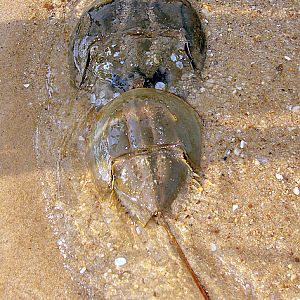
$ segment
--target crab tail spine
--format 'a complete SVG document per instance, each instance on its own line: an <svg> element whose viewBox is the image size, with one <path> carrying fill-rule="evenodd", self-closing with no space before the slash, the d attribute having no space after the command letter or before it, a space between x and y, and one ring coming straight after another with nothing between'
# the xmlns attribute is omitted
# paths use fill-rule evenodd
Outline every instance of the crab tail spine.
<svg viewBox="0 0 300 300"><path fill-rule="evenodd" d="M194 282L202 296L204 300L210 300L210 298L207 293L196 274L195 273L187 258L177 240L170 227L162 214L161 213L159 220L162 226L163 226L167 233L169 237L170 241L174 246L176 250L182 261L188 270Z"/></svg>

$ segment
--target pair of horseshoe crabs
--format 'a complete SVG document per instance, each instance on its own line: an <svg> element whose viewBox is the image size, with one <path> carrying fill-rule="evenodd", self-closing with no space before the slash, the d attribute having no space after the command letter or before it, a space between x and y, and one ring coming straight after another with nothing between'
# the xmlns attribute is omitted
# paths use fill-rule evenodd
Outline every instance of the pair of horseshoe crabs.
<svg viewBox="0 0 300 300"><path fill-rule="evenodd" d="M71 63L74 82L77 87L88 91L100 107L91 137L89 154L94 175L101 193L114 191L117 197L132 218L145 226L152 217L158 213L167 211L180 191L199 168L200 164L201 136L201 122L199 117L189 104L169 91L175 91L184 83L184 79L201 72L205 57L205 36L198 15L189 2L182 0L116 0L98 2L81 17L71 43Z"/></svg>
<svg viewBox="0 0 300 300"><path fill-rule="evenodd" d="M174 94L187 77L200 73L205 59L205 36L198 15L189 2L182 0L116 0L98 2L81 17L71 43L71 63L75 86L87 90L100 108L90 141L90 156L91 164L100 192L114 191L118 199L133 219L139 221L145 226L152 217L158 213L167 211L180 191L199 168L200 164L201 136L201 122L199 117L189 104Z"/></svg>

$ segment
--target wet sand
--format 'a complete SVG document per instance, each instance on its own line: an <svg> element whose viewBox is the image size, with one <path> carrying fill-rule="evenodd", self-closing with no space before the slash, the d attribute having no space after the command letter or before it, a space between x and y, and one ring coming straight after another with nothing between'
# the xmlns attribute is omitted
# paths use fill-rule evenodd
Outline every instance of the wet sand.
<svg viewBox="0 0 300 300"><path fill-rule="evenodd" d="M297 188L300 184L299 158L299 49L297 1L257 1L256 7L249 1L233 1L229 4L220 1L194 2L203 12L208 24L208 57L205 70L203 86L191 102L205 121L202 189L184 208L184 213L173 224L195 271L201 278L213 299L278 299L300 299L300 239L299 226L300 206ZM56 240L45 212L45 204L34 149L34 139L38 117L44 106L43 95L47 95L46 83L48 47L51 43L51 30L55 30L55 18L62 18L63 1L4 1L0 0L1 19L0 86L1 100L0 219L0 297L4 299L73 299L86 297L87 293L71 280L71 275L64 267L64 260L60 254ZM122 294L132 295L130 289Z"/></svg>
<svg viewBox="0 0 300 300"><path fill-rule="evenodd" d="M42 50L44 46L38 38L40 30L45 30L43 18L47 18L49 12L43 7L44 1L0 1L1 20L0 29L1 35L0 68L1 118L1 130L0 143L1 147L0 174L1 187L0 200L0 295L1 299L75 299L80 295L80 291L71 280L65 269L54 238L45 214L45 208L38 179L35 155L33 148L33 140L39 108L39 101L34 90L40 88L40 84L44 79L44 66L39 65L39 59L43 55Z"/></svg>

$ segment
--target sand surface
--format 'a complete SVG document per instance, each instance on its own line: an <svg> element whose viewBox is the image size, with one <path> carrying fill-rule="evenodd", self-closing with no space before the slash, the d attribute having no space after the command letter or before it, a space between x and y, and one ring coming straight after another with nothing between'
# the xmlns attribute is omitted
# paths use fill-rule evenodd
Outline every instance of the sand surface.
<svg viewBox="0 0 300 300"><path fill-rule="evenodd" d="M202 84L195 88L195 96L189 100L204 120L204 131L202 187L190 195L179 218L169 221L192 266L213 299L300 299L300 221L299 104L299 1L245 1L192 1L207 21L208 55ZM74 8L74 20L89 1L11 1L0 0L0 30L1 36L0 67L1 119L0 201L0 297L4 299L68 299L87 298L142 299L154 282L164 282L165 275L171 280L152 294L153 298L169 299L165 292L176 288L176 284L182 277L183 293L190 293L190 300L196 297L182 266L171 249L159 251L155 242L149 245L160 262L159 268L151 267L151 260L144 256L143 243L136 241L136 248L130 236L123 240L117 238L116 230L122 230L123 225L131 232L129 220L114 221L114 210L104 204L103 218L111 221L111 227L99 230L116 243L112 252L106 244L98 249L86 247L86 219L90 221L94 208L87 199L87 209L67 207L65 215L72 210L81 222L80 239L72 238L67 246L76 251L76 259L68 255L65 260L58 249L59 242L53 231L59 230L68 236L63 225L55 225L53 230L46 215L45 190L40 181L49 169L37 166L35 147L36 130L40 123L51 129L58 130L46 117L45 108L51 108L49 115L60 118L68 109L56 99L67 99L76 92L70 86L65 51L72 23L64 14L71 15L70 8ZM114 266L114 256L124 254L129 262L128 276ZM104 255L103 266L93 269L94 255L99 250ZM49 65L53 74L54 99L49 96ZM161 242L167 240L159 229L150 229L148 236L161 235ZM62 54L53 62L52 47ZM47 163L50 171L53 164L50 150ZM80 272L86 263L87 272ZM94 274L99 275L97 283L93 278ZM177 269L178 277L172 275ZM143 276L143 284L138 280Z"/></svg>
<svg viewBox="0 0 300 300"><path fill-rule="evenodd" d="M0 172L1 176L0 211L1 216L0 227L0 294L2 299L51 299L76 298L79 294L78 288L73 284L65 270L54 239L45 215L45 208L37 175L37 170L35 156L33 149L33 139L39 107L39 101L36 96L35 89L38 88L39 81L44 81L43 66L39 64L40 55L43 56L42 49L47 45L42 45L38 38L40 30L45 30L43 18L47 18L48 11L43 8L44 1L0 1L1 23L0 27L1 35L0 67L1 103L1 159ZM23 86L27 83L31 84L27 89Z"/></svg>

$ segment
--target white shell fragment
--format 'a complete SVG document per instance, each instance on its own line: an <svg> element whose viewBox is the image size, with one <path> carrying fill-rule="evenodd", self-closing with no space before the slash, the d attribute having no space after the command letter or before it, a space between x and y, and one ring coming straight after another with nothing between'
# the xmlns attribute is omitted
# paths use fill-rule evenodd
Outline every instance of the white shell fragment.
<svg viewBox="0 0 300 300"><path fill-rule="evenodd" d="M173 62L176 62L177 61L177 57L176 54L172 53L171 57L170 57Z"/></svg>
<svg viewBox="0 0 300 300"><path fill-rule="evenodd" d="M112 65L112 63L110 62L106 62L103 66L103 67L105 70L109 70Z"/></svg>
<svg viewBox="0 0 300 300"><path fill-rule="evenodd" d="M115 265L118 267L124 266L127 262L126 258L122 257L119 257L115 259Z"/></svg>
<svg viewBox="0 0 300 300"><path fill-rule="evenodd" d="M217 245L213 243L211 243L211 251L214 252L217 250Z"/></svg>
<svg viewBox="0 0 300 300"><path fill-rule="evenodd" d="M243 139L240 143L240 148L242 149L246 146L247 142L246 143Z"/></svg>
<svg viewBox="0 0 300 300"><path fill-rule="evenodd" d="M155 89L161 90L165 90L166 85L164 84L166 83L161 82L157 82L155 85Z"/></svg>
<svg viewBox="0 0 300 300"><path fill-rule="evenodd" d="M300 191L299 187L295 187L294 189L293 187L293 193L296 195L300 195Z"/></svg>
<svg viewBox="0 0 300 300"><path fill-rule="evenodd" d="M283 180L283 176L280 174L278 173L275 175L276 179L281 180Z"/></svg>
<svg viewBox="0 0 300 300"><path fill-rule="evenodd" d="M232 206L232 210L233 212L239 208L239 205L235 204Z"/></svg>
<svg viewBox="0 0 300 300"><path fill-rule="evenodd" d="M142 232L141 231L139 226L136 226L136 232L138 235Z"/></svg>
<svg viewBox="0 0 300 300"><path fill-rule="evenodd" d="M300 105L293 105L289 106L289 109L294 113L300 112Z"/></svg>
<svg viewBox="0 0 300 300"><path fill-rule="evenodd" d="M239 156L241 153L241 149L237 148L235 148L234 151L233 151L236 156Z"/></svg>
<svg viewBox="0 0 300 300"><path fill-rule="evenodd" d="M263 156L258 156L257 158L256 156L255 163L257 165L261 164L262 165L266 165L268 162L268 158L267 158Z"/></svg>
<svg viewBox="0 0 300 300"><path fill-rule="evenodd" d="M184 68L183 67L183 63L181 61L177 61L176 63L176 67L180 69Z"/></svg>

